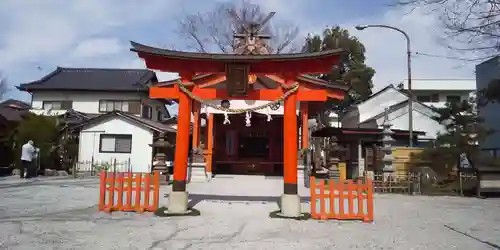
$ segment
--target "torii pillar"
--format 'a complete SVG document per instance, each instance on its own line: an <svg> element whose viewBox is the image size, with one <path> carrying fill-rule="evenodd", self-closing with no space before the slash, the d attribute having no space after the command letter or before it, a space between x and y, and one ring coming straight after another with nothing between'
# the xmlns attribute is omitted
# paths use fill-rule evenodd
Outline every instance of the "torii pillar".
<svg viewBox="0 0 500 250"><path fill-rule="evenodd" d="M284 154L284 191L281 197L281 216L286 217L299 217L301 214L300 198L298 194L297 176L298 160L298 139L297 112L296 114L297 106L297 94L293 93L284 100L284 134L283 138L284 148L283 152ZM284 83L288 86L292 86L295 81L295 76L287 76Z"/></svg>
<svg viewBox="0 0 500 250"><path fill-rule="evenodd" d="M178 91L178 98L179 102L178 109L178 118L176 139L175 156L173 172L173 181L172 190L169 195L169 200L167 208L169 214L183 214L188 212L188 194L186 190L189 146L189 141L190 137L189 132L192 101L188 95L182 91ZM193 74L180 74L181 80L184 84L192 81Z"/></svg>

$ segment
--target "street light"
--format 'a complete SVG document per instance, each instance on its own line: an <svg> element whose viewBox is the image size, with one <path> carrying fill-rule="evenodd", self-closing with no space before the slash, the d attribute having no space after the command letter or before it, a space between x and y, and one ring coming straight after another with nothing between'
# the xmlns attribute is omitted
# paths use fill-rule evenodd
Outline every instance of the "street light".
<svg viewBox="0 0 500 250"><path fill-rule="evenodd" d="M369 28L384 28L394 30L399 32L405 36L407 44L407 70L408 86L409 98L408 102L409 128L409 146L412 147L413 145L413 107L412 109L413 103L412 83L411 72L411 53L410 38L408 34L404 31L398 28L392 26L386 25L359 25L355 27L359 31Z"/></svg>

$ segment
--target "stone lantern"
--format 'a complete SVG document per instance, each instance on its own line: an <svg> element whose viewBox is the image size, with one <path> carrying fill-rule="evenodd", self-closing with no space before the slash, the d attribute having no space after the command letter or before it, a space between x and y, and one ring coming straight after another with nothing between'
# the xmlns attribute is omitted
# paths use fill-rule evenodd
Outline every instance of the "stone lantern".
<svg viewBox="0 0 500 250"><path fill-rule="evenodd" d="M346 148L341 145L338 144L338 140L336 136L331 136L333 137L328 138L327 142L324 148L326 158L328 173L328 177L331 179L339 179L340 175L339 164L341 161L341 157L343 158L344 155L346 151Z"/></svg>
<svg viewBox="0 0 500 250"><path fill-rule="evenodd" d="M385 110L384 117L384 121L382 125L383 129L382 133L383 137L382 140L383 144L382 151L384 152L384 156L382 160L384 164L384 166L382 170L383 174L384 181L388 181L392 176L393 178L394 172L393 161L394 159L392 155L392 143L394 140L392 136L393 136L393 132L391 129L392 125L389 121L389 110L387 107Z"/></svg>
<svg viewBox="0 0 500 250"><path fill-rule="evenodd" d="M199 147L197 148L193 148L192 151L191 157L192 163L204 163L205 161L205 155L204 157L205 150L205 146L203 142L200 142Z"/></svg>
<svg viewBox="0 0 500 250"><path fill-rule="evenodd" d="M158 136L155 140L150 146L153 148L153 152L155 152L152 170L155 171L160 171L160 173L166 175L166 179L164 180L168 181L169 179L169 174L168 167L166 163L167 158L165 153L164 153L166 149L170 149L174 146L171 143L165 140L166 136L164 132L160 132Z"/></svg>

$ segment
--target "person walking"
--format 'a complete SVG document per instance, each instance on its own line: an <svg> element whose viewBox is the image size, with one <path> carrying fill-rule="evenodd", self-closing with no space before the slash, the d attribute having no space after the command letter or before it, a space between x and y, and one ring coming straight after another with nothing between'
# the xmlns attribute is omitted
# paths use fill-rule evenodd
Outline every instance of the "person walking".
<svg viewBox="0 0 500 250"><path fill-rule="evenodd" d="M21 165L20 178L24 178L28 179L37 175L34 173L36 170L36 166L35 166L33 161L36 160L37 151L39 151L34 147L34 143L31 139L27 143L22 146L21 159Z"/></svg>

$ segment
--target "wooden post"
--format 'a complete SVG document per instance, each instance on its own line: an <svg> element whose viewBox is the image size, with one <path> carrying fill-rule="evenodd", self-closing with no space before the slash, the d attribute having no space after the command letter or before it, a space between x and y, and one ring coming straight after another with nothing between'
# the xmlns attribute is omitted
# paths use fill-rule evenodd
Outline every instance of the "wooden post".
<svg viewBox="0 0 500 250"><path fill-rule="evenodd" d="M309 137L308 118L309 113L308 110L308 103L304 102L301 102L300 105L300 109L302 125L302 129L301 133L302 137L301 139L302 143L301 147L306 149L309 147Z"/></svg>
<svg viewBox="0 0 500 250"><path fill-rule="evenodd" d="M73 178L77 178L77 166L78 162L74 162L72 166L72 172Z"/></svg>
<svg viewBox="0 0 500 250"><path fill-rule="evenodd" d="M106 204L106 198L107 180L107 174L105 170L101 170L100 173L100 188L99 207L99 211L104 211Z"/></svg>
<svg viewBox="0 0 500 250"><path fill-rule="evenodd" d="M284 195L294 195L298 194L297 185L297 177L298 151L297 118L296 112L297 108L297 97L295 93L287 97L284 101L284 159ZM289 87L295 80L295 79L287 78L286 83Z"/></svg>
<svg viewBox="0 0 500 250"><path fill-rule="evenodd" d="M173 173L173 182L172 191L177 192L184 192L186 189L187 165L188 165L189 137L190 139L189 132L190 123L191 107L192 102L190 98L187 94L182 91L179 91L178 119L177 124L176 144L175 151L175 157ZM193 75L181 75L181 79L183 83L190 82Z"/></svg>
<svg viewBox="0 0 500 250"><path fill-rule="evenodd" d="M200 114L201 104L193 99L192 103L193 117L193 123L192 140L192 145L193 149L197 149L199 148L200 138Z"/></svg>
<svg viewBox="0 0 500 250"><path fill-rule="evenodd" d="M458 173L459 179L459 186L460 196L464 196L463 191L463 178L462 180L463 176L462 171L458 171L459 175Z"/></svg>
<svg viewBox="0 0 500 250"><path fill-rule="evenodd" d="M90 172L91 176L95 176L94 171L94 156L92 156L91 159L90 168Z"/></svg>
<svg viewBox="0 0 500 250"><path fill-rule="evenodd" d="M209 176L209 180L211 178L212 172L212 163L213 147L214 137L213 139L214 119L214 114L210 113L208 116L207 123L207 135L206 156L206 173L211 176Z"/></svg>
<svg viewBox="0 0 500 250"><path fill-rule="evenodd" d="M308 118L309 114L308 109L308 103L306 102L300 102L301 127L301 147L302 161L303 167L301 171L304 178L304 183L305 187L309 187L309 175L311 166L310 157L311 159L310 152L309 150L308 152L309 144L309 135ZM303 151L303 149L307 150L308 151Z"/></svg>

